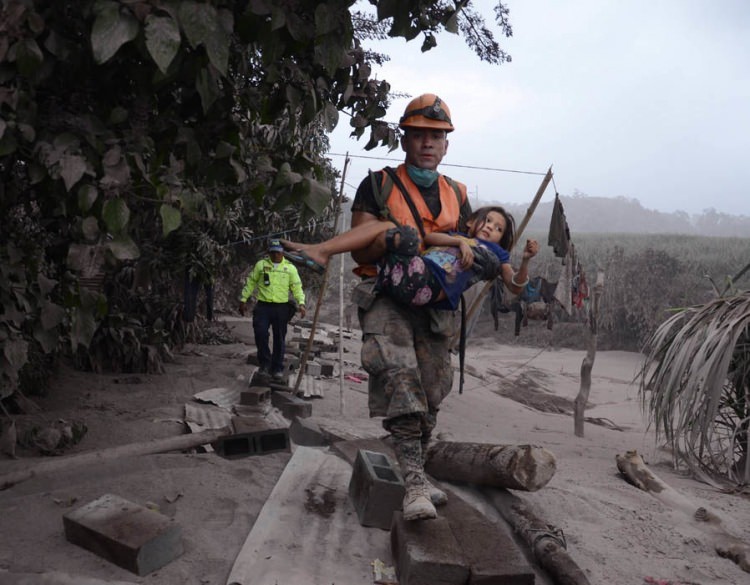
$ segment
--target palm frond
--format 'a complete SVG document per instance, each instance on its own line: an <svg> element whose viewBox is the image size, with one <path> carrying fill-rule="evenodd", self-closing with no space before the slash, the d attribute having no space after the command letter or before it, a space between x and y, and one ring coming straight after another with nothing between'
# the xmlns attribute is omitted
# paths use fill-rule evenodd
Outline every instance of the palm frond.
<svg viewBox="0 0 750 585"><path fill-rule="evenodd" d="M681 456L688 464L707 472L741 484L750 483L750 464L748 460L748 431L750 412L749 380L750 362L750 290L732 296L716 299L702 306L689 308L671 317L660 326L646 345L647 358L641 374L641 405L647 413L658 437L663 434L671 444L675 457Z"/></svg>

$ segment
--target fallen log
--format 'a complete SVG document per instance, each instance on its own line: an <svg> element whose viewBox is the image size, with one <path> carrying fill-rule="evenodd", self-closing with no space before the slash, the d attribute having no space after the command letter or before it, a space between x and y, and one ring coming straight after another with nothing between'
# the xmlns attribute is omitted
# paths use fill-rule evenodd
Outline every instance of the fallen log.
<svg viewBox="0 0 750 585"><path fill-rule="evenodd" d="M712 512L705 507L697 505L688 498L670 486L649 469L636 450L631 450L622 455L616 454L616 464L624 479L636 487L651 494L664 504L670 507L684 512L690 516L691 521L697 525L713 539L713 547L720 557L732 559L743 571L750 572L750 547L740 539L727 530L718 514Z"/></svg>
<svg viewBox="0 0 750 585"><path fill-rule="evenodd" d="M530 445L498 445L464 442L438 441L428 448L426 456L425 471L436 479L470 483L482 486L498 487L533 492L543 487L550 481L556 470L556 461L554 455L542 447Z"/></svg>
<svg viewBox="0 0 750 585"><path fill-rule="evenodd" d="M551 576L555 585L589 585L589 581L584 572L567 553L564 535L561 530L554 527L541 520L523 500L505 490L484 488L481 491L492 504L514 531L530 549L539 565Z"/></svg>
<svg viewBox="0 0 750 585"><path fill-rule="evenodd" d="M17 484L37 476L55 472L65 469L101 463L126 457L167 452L187 449L210 443L233 431L227 427L219 429L212 429L196 433L187 434L144 442L123 445L101 450L44 460L27 469L11 472L0 476L0 491L7 489Z"/></svg>

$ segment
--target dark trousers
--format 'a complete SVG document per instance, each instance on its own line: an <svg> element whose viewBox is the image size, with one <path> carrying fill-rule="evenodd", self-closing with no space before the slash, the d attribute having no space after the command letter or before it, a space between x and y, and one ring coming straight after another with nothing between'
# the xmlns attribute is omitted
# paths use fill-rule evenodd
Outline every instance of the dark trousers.
<svg viewBox="0 0 750 585"><path fill-rule="evenodd" d="M290 312L288 303L272 303L259 301L256 305L253 312L253 327L258 360L260 368L273 373L282 372L284 368L283 363L285 352L285 339ZM273 352L269 351L269 328L273 333Z"/></svg>
<svg viewBox="0 0 750 585"><path fill-rule="evenodd" d="M198 296L201 286L204 286L206 298L206 318L209 322L213 320L213 306L214 288L212 284L201 285L200 281L194 280L190 280L186 270L184 285L184 310L183 317L186 322L193 322L196 314Z"/></svg>

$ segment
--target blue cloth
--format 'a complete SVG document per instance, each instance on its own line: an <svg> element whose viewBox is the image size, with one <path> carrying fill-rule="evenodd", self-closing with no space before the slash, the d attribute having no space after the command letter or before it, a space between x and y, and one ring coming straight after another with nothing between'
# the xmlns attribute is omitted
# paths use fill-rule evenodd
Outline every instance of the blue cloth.
<svg viewBox="0 0 750 585"><path fill-rule="evenodd" d="M495 260L500 264L509 263L510 259L509 253L496 243L474 238L467 238L468 243L474 248L475 262L469 270L462 270L460 259L460 251L459 247L435 246L428 248L422 256L434 276L439 282L447 297L444 303L438 303L448 305L440 308L450 308L454 310L458 307L461 295L467 289L481 280L487 280L491 277L499 275L499 269L493 274L487 274L487 268L485 260Z"/></svg>

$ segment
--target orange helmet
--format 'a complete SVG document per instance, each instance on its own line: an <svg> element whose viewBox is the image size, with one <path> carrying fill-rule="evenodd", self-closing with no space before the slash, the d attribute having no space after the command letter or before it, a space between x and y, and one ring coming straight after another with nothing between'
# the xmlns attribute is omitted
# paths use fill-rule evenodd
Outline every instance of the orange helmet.
<svg viewBox="0 0 750 585"><path fill-rule="evenodd" d="M408 128L426 128L444 130L449 133L454 130L450 117L450 111L447 105L435 94L422 94L409 102L402 117L400 118L399 127L403 129Z"/></svg>

